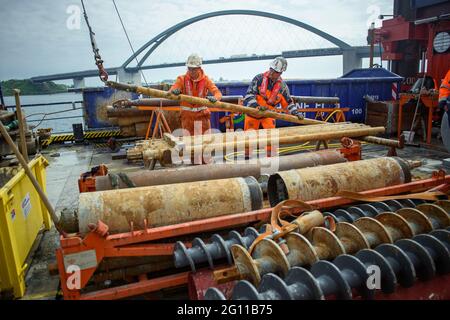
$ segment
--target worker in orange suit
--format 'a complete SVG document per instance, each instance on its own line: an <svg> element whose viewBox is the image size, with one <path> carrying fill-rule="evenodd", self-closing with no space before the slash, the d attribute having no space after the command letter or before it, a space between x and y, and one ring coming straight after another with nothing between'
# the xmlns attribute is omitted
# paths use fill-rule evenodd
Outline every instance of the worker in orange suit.
<svg viewBox="0 0 450 320"><path fill-rule="evenodd" d="M449 69L444 79L443 80L439 90L439 105L446 113L447 111L447 115L449 122L449 127L450 125L450 69Z"/></svg>
<svg viewBox="0 0 450 320"><path fill-rule="evenodd" d="M298 117L300 119L304 119L297 106L294 102L290 95L289 89L286 83L282 80L281 75L287 68L287 60L282 57L277 57L271 62L269 70L254 77L247 91L244 101L244 105L248 107L255 108L262 111L268 110L275 111L282 111ZM275 119L251 116L246 113L244 127L244 131L253 130L257 130L261 127L264 129L271 129L275 128ZM271 156L272 151L270 147L267 147L267 155ZM248 159L250 151L246 148L246 157Z"/></svg>
<svg viewBox="0 0 450 320"><path fill-rule="evenodd" d="M215 84L205 74L201 67L202 65L202 59L198 54L193 54L188 57L186 64L188 69L186 75L180 75L170 89L170 92L176 95L183 94L196 97L209 99L208 100L213 103L218 101L222 98L222 94ZM188 131L192 135L202 134L211 128L210 119L211 113L207 106L195 105L185 102L181 102L181 120L182 128ZM200 130L193 130L197 127ZM209 92L213 96L208 96Z"/></svg>

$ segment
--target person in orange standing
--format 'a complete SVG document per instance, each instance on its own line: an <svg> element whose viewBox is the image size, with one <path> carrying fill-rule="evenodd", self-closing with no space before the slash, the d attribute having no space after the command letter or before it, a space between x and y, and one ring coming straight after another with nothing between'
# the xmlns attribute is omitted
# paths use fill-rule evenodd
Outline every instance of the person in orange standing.
<svg viewBox="0 0 450 320"><path fill-rule="evenodd" d="M188 69L186 74L178 76L176 81L172 86L169 91L176 95L183 94L201 98L205 98L214 103L222 99L222 94L215 84L205 74L202 68L202 58L197 54L191 54L188 58L186 64ZM203 134L211 128L210 119L211 113L207 106L195 105L185 102L181 102L181 120L182 128L188 131L192 135ZM200 130L195 130L197 126L201 126ZM209 92L213 96L208 96Z"/></svg>
<svg viewBox="0 0 450 320"><path fill-rule="evenodd" d="M444 79L443 80L439 90L439 105L447 114L449 125L450 127L450 69L449 69Z"/></svg>
<svg viewBox="0 0 450 320"><path fill-rule="evenodd" d="M287 85L281 77L282 73L287 70L287 60L283 57L277 57L271 62L269 70L254 77L247 91L244 101L244 106L255 108L262 111L269 110L274 111L281 110L302 119L304 119L298 108L298 105L293 100L291 96ZM259 130L261 126L264 129L271 129L275 128L275 119L271 118L254 117L247 114L245 117L244 130ZM269 145L267 148L267 155L271 156L272 151ZM246 148L246 158L249 157L250 150Z"/></svg>

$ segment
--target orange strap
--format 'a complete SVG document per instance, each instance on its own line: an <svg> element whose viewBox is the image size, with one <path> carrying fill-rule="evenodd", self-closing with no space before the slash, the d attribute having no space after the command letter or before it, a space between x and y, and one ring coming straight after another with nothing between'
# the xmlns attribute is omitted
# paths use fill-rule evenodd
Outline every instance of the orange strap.
<svg viewBox="0 0 450 320"><path fill-rule="evenodd" d="M255 240L248 250L250 255L258 243L269 236L272 236L275 231L279 232L271 239L275 240L282 237L298 228L297 225L287 222L280 217L290 215L290 216L299 217L296 214L314 210L315 208L305 202L298 200L285 200L273 208L271 213L270 222L266 227L266 231L255 239Z"/></svg>

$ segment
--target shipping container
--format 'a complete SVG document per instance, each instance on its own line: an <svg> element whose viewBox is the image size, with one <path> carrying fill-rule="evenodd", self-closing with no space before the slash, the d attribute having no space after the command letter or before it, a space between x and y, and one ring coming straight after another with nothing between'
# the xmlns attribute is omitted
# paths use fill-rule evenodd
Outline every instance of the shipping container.
<svg viewBox="0 0 450 320"><path fill-rule="evenodd" d="M374 68L370 69L356 69L337 79L313 80L286 80L292 96L340 97L340 107L351 108L345 114L346 120L360 123L365 122L366 112L366 103L364 98L366 94L376 101L388 101L397 99L394 86L399 88L403 78L382 68ZM91 88L83 90L84 110L85 123L89 129L112 127L106 115L106 106L120 99L137 99L139 95L106 87L104 88ZM224 82L216 83L223 95L245 95L250 82ZM223 112L211 114L211 126L225 132L225 125L220 123L220 119L227 114ZM235 128L244 128L244 116L236 115L234 119ZM334 105L318 104L302 104L301 108L315 108L334 107ZM277 127L296 125L284 121L277 121ZM306 112L305 117L314 118L316 113Z"/></svg>
<svg viewBox="0 0 450 320"><path fill-rule="evenodd" d="M83 89L83 114L85 126L89 129L95 129L112 127L112 125L108 119L106 111L107 106L120 99L137 99L138 95L137 94L124 91L120 91L109 87L101 87L99 88L87 88Z"/></svg>
<svg viewBox="0 0 450 320"><path fill-rule="evenodd" d="M399 88L403 78L383 68L374 68L370 69L356 69L337 79L311 80L286 80L292 96L301 96L340 97L340 107L351 108L345 114L346 120L361 123L365 121L366 113L366 102L364 98L367 95L377 101L387 101L394 100L398 98L394 87ZM216 83L223 95L245 95L250 82L236 82L232 83ZM335 107L332 105L314 104L308 105L300 105L305 108ZM238 123L235 122L235 127L239 128L243 128L243 122L242 117L237 116ZM283 121L277 121L277 127L294 125ZM307 112L305 117L313 118L316 114ZM216 118L220 119L226 113L219 113ZM221 131L225 127L221 124ZM214 128L216 123L211 122Z"/></svg>

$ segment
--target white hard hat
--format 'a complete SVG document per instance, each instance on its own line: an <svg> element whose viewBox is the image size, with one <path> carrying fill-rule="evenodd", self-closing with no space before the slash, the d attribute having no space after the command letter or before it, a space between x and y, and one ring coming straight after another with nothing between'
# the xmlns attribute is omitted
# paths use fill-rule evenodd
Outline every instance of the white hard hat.
<svg viewBox="0 0 450 320"><path fill-rule="evenodd" d="M281 73L287 70L287 60L283 57L280 56L280 57L275 58L271 63L269 67L277 72Z"/></svg>
<svg viewBox="0 0 450 320"><path fill-rule="evenodd" d="M188 58L186 64L187 68L188 67L194 68L201 67L202 63L202 58L197 54L191 54Z"/></svg>

